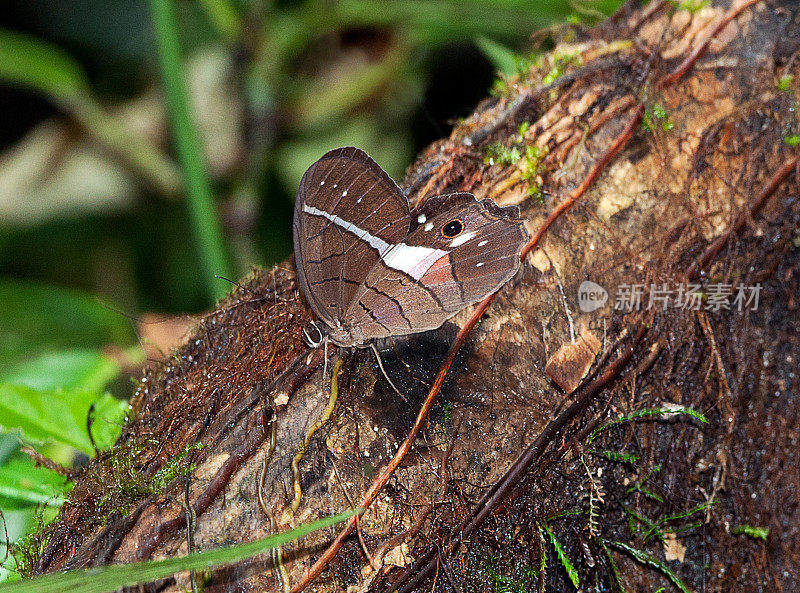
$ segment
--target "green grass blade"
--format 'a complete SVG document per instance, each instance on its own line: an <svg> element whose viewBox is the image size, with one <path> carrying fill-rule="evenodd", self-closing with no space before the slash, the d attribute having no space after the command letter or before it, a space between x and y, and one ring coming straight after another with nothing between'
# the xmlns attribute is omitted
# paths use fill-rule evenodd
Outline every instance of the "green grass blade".
<svg viewBox="0 0 800 593"><path fill-rule="evenodd" d="M570 581L576 589L580 591L580 581L577 571L572 563L563 547L546 524L541 524L547 534L566 573Z"/></svg>
<svg viewBox="0 0 800 593"><path fill-rule="evenodd" d="M217 565L233 563L254 556L345 520L356 512L348 511L335 516L322 519L286 532L249 543L206 551L197 552L188 556L120 565L113 565L85 570L80 570L45 575L31 579L7 584L0 584L0 593L40 593L46 591L50 593L104 593L169 577L177 572L208 569Z"/></svg>
<svg viewBox="0 0 800 593"><path fill-rule="evenodd" d="M691 593L691 591L676 574L665 564L644 551L633 547L623 542L617 541L609 541L607 544L626 553L639 563L655 569L662 573L681 593Z"/></svg>
<svg viewBox="0 0 800 593"><path fill-rule="evenodd" d="M205 275L205 283L210 296L217 299L225 295L227 285L217 281L215 275L233 277L224 244L221 226L215 212L210 180L204 163L198 131L190 117L188 99L180 55L177 20L173 0L149 0L163 75L164 87L171 117L176 146L186 183L191 219Z"/></svg>

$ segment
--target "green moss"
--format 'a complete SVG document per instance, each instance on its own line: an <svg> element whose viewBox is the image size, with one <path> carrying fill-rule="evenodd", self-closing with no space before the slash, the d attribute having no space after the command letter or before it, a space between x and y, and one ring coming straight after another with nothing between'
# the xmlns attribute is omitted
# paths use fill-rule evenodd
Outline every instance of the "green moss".
<svg viewBox="0 0 800 593"><path fill-rule="evenodd" d="M528 195L537 200L541 205L544 201L544 197L541 185L537 178L540 172L539 168L542 160L546 157L549 151L545 148L541 148L537 146L525 145L525 159L520 168L522 179L528 181Z"/></svg>
<svg viewBox="0 0 800 593"><path fill-rule="evenodd" d="M485 149L484 163L491 166L497 164L506 166L514 164L522 157L519 150L516 146L506 147L498 141L487 146Z"/></svg>
<svg viewBox="0 0 800 593"><path fill-rule="evenodd" d="M642 458L638 455L629 453L615 451L605 450L601 453L607 460L631 464L634 464Z"/></svg>
<svg viewBox="0 0 800 593"><path fill-rule="evenodd" d="M735 528L730 532L734 535L745 535L754 539L760 539L766 541L770 530L766 527L757 527L749 525L742 525Z"/></svg>
<svg viewBox="0 0 800 593"><path fill-rule="evenodd" d="M674 124L669 118L667 111L660 104L655 104L649 109L645 110L641 125L644 130L651 132L655 129L660 127L665 132L669 132L674 128Z"/></svg>
<svg viewBox="0 0 800 593"><path fill-rule="evenodd" d="M165 463L150 479L141 472L142 462L139 456L156 441L148 440L118 448L114 460L114 464L109 470L110 474L108 482L114 485L100 498L98 517L103 520L115 513L126 513L129 506L143 496L161 493L177 476L189 474L195 469L195 465L186 463L186 458L190 452L204 447L203 443L190 443L177 455Z"/></svg>
<svg viewBox="0 0 800 593"><path fill-rule="evenodd" d="M523 574L521 578L515 579L514 577L501 574L495 567L498 561L497 557L493 555L486 561L483 571L488 578L494 593L526 593L533 583L534 579L538 577L538 569L527 566L523 569Z"/></svg>
<svg viewBox="0 0 800 593"><path fill-rule="evenodd" d="M546 86L552 84L557 81L560 77L564 75L567 70L570 66L579 66L582 62L578 54L563 54L554 56L553 65L549 72L543 77L542 83Z"/></svg>
<svg viewBox="0 0 800 593"><path fill-rule="evenodd" d="M153 493L157 493L161 492L177 477L183 475L187 475L194 471L197 465L187 463L186 458L192 451L201 449L204 445L201 443L189 443L182 452L170 460L161 468L156 473L152 481L151 487Z"/></svg>
<svg viewBox="0 0 800 593"><path fill-rule="evenodd" d="M670 4L677 10L685 10L693 14L705 7L711 4L710 0L670 0Z"/></svg>
<svg viewBox="0 0 800 593"><path fill-rule="evenodd" d="M783 92L790 90L791 86L794 81L794 75L784 75L779 78L777 86L778 90Z"/></svg>
<svg viewBox="0 0 800 593"><path fill-rule="evenodd" d="M442 424L448 423L451 419L452 409L453 407L451 402L446 402L442 408Z"/></svg>
<svg viewBox="0 0 800 593"><path fill-rule="evenodd" d="M796 134L791 135L784 136L784 143L789 146L796 146L800 145L800 135Z"/></svg>
<svg viewBox="0 0 800 593"><path fill-rule="evenodd" d="M8 550L15 566L3 566L25 578L30 577L36 561L44 550L52 533L52 524L47 524L42 515L42 510L36 512L35 521L35 527L25 535L8 546Z"/></svg>
<svg viewBox="0 0 800 593"><path fill-rule="evenodd" d="M567 554L566 551L546 524L542 524L541 527L548 536L553 547L560 562L573 586L578 590L580 590L580 580L576 569Z"/></svg>

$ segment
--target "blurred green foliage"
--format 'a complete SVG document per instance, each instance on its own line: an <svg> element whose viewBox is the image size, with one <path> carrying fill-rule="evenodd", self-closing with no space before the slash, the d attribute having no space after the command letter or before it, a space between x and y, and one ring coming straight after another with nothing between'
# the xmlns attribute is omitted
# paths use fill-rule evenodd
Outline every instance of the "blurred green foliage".
<svg viewBox="0 0 800 593"><path fill-rule="evenodd" d="M487 94L498 71L512 76L532 62L531 32L553 24L592 22L613 11L621 0L387 0L379 3L356 0L269 1L265 0L13 0L13 15L0 33L0 221L0 507L12 541L29 530L37 515L48 521L71 487L65 477L36 465L19 450L22 441L67 467L113 444L122 424L131 388L109 346L135 358L135 317L149 311L192 312L210 306L209 294L221 295L229 286L213 274L243 275L252 265L271 265L290 255L292 200L302 172L328 149L349 144L363 148L397 179L418 150L449 131L452 120L466 115ZM209 251L217 226L222 228L225 242ZM234 272L226 271L225 259L233 261Z"/></svg>
<svg viewBox="0 0 800 593"><path fill-rule="evenodd" d="M202 138L214 196L237 277L254 265L267 265L283 260L291 251L290 219L293 195L302 172L326 150L341 145L358 145L374 156L393 176L400 177L417 150L448 130L450 119L466 115L477 100L488 93L492 68L511 73L532 49L526 45L530 32L577 15L595 19L614 10L620 1L515 0L263 1L201 0L176 2L181 65L187 78L191 111ZM75 0L66 4L48 0L19 1L18 31L0 29L0 81L16 88L19 103L32 96L46 98L57 110L56 122L68 124L44 139L35 134L43 126L32 113L27 137L5 138L6 153L16 151L18 159L0 163L0 173L17 182L0 183L0 274L37 279L99 292L133 314L146 310L193 312L209 305L206 283L227 287L212 275L227 271L200 265L198 240L207 226L189 223L185 184L168 131L153 23L146 0ZM447 67L464 71L454 85Z"/></svg>

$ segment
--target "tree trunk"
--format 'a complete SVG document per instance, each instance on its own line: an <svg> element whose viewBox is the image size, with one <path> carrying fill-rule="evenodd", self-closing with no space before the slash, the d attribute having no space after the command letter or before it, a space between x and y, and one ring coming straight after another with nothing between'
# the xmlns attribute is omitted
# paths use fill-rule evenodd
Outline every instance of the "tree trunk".
<svg viewBox="0 0 800 593"><path fill-rule="evenodd" d="M434 194L462 190L520 207L533 236L562 205L516 277L503 288L461 348L420 437L359 523L361 539L353 533L311 590L383 591L387 589L494 590L511 586L535 591L580 590L652 591L681 582L693 591L791 591L800 563L797 445L800 403L798 292L800 207L798 177L800 7L796 1L715 3L690 12L667 2L630 3L596 29L561 29L555 49L497 88L449 137L427 148L405 178L412 203ZM186 554L189 540L184 509L188 498L196 515L192 551L248 541L355 506L405 438L455 335L473 311L467 309L442 329L382 344L386 372L408 399L406 403L388 386L369 350L330 349L330 361L304 344L300 333L314 318L298 291L292 262L254 274L214 311L199 319L192 337L165 366L150 368L136 395L130 420L116 448L91 463L78 480L37 562L37 572ZM205 575L205 591L264 591L298 583L340 530L341 525L285 547L280 558L270 554ZM153 585L148 590L186 590L188 574ZM338 399L330 419L322 418L331 394L331 373L338 377Z"/></svg>

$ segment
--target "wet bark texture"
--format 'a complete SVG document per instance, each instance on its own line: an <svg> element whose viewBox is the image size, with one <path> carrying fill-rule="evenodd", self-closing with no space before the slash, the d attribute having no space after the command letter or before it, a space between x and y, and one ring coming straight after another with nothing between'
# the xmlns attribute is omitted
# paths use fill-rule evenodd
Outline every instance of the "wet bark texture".
<svg viewBox="0 0 800 593"><path fill-rule="evenodd" d="M386 591L394 582L424 590L488 591L511 586L533 591L573 590L557 542L585 590L653 591L680 582L693 591L791 591L800 565L798 438L800 427L800 319L798 315L800 208L797 163L800 13L797 1L756 2L723 23L740 4L717 1L692 13L668 3L629 4L610 20L592 29L557 30L557 48L481 104L449 137L429 147L406 175L410 201L456 189L520 206L532 236L558 204L571 195L630 123L636 130L573 207L557 219L467 338L420 438L359 524L372 567L354 533L311 590ZM196 516L192 550L252 540L354 506L407 433L467 310L440 330L381 345L387 372L409 399L404 403L386 383L369 350L332 350L325 376L321 349L310 351L300 333L313 319L298 290L292 263L283 267L255 273L198 324L190 339L167 363L149 369L135 398L130 420L116 448L90 464L78 481L37 562L37 572L186 554L189 540L184 512L187 495ZM267 555L197 577L213 592L281 590L274 556ZM478 501L540 434L544 440L503 499L467 537L460 536L462 524L481 510ZM289 583L297 583L337 532L331 529L284 548L281 563ZM605 306L586 313L578 304L579 286L588 279L609 292ZM331 369L340 358L338 401L332 415L307 439L329 401ZM675 307L678 289L701 283L704 300L699 310ZM645 285L639 310L615 309L616 297L632 284ZM702 56L673 81L666 77L719 28ZM757 310L733 302L740 288L762 285ZM299 508L289 509L295 493L291 463L301 449ZM730 309L712 310L714 286L728 285ZM146 587L151 591L189 588L186 574ZM747 526L770 529L765 540L742 533ZM582 402L562 424L550 423L575 402ZM673 291L667 307L651 285ZM597 432L606 421L640 415ZM415 585L427 559L430 577Z"/></svg>

